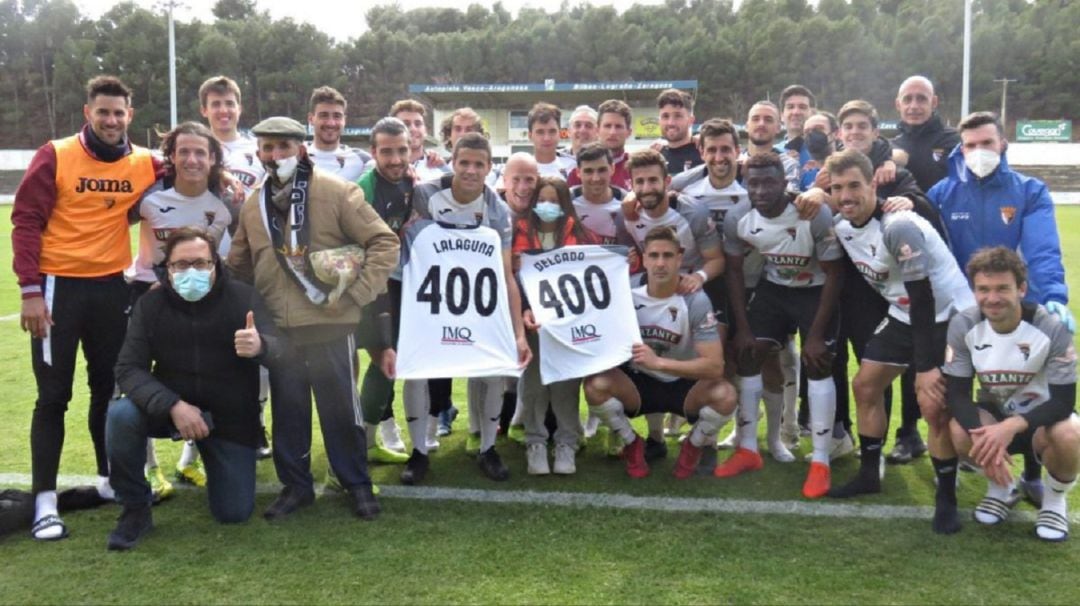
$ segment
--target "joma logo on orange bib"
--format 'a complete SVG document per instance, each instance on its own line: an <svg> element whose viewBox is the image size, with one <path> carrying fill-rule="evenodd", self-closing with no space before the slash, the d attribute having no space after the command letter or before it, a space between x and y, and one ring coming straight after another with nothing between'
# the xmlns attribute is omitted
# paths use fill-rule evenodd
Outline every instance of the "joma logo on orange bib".
<svg viewBox="0 0 1080 606"><path fill-rule="evenodd" d="M104 179L96 179L83 177L79 177L79 182L74 191L77 193L92 192L119 193L133 193L133 184L128 180Z"/></svg>

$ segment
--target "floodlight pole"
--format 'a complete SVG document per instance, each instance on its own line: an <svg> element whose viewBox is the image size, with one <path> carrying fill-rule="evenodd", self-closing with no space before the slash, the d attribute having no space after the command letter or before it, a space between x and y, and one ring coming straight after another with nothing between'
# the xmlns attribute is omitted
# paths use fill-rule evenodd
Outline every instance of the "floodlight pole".
<svg viewBox="0 0 1080 606"><path fill-rule="evenodd" d="M964 0L964 23L963 46L962 94L961 101L961 119L967 116L969 111L970 72L971 54L971 33L972 11L972 0Z"/></svg>
<svg viewBox="0 0 1080 606"><path fill-rule="evenodd" d="M1016 79L1003 78L999 79L995 79L994 82L1003 84L1001 104L1001 110L999 118L1003 128L1005 128L1007 123L1006 118L1007 90L1008 83L1017 81Z"/></svg>
<svg viewBox="0 0 1080 606"><path fill-rule="evenodd" d="M170 101L170 128L174 128L178 122L176 74L175 29L173 12L176 5L175 0L169 0L165 5L168 10L168 31L169 37L168 41L169 61Z"/></svg>

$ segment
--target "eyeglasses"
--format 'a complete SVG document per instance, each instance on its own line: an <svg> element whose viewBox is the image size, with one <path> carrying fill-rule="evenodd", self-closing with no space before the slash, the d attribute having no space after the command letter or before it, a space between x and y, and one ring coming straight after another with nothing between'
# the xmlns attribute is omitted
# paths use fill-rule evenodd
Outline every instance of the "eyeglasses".
<svg viewBox="0 0 1080 606"><path fill-rule="evenodd" d="M181 260L169 263L167 265L171 270L179 272L186 271L191 268L201 271L213 268L215 262L211 259L198 259L196 260Z"/></svg>

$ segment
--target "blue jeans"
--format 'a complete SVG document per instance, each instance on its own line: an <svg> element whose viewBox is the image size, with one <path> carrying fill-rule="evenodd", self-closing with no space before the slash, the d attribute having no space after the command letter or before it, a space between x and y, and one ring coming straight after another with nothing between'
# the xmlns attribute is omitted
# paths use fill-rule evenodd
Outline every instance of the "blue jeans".
<svg viewBox="0 0 1080 606"><path fill-rule="evenodd" d="M108 410L106 425L106 441L110 470L110 482L120 503L124 505L150 504L153 498L144 471L146 460L146 440L150 437L168 437L172 426L168 421L156 423L127 397L112 402ZM211 514L219 523L236 523L246 521L254 510L256 449L227 440L214 438L212 434L196 443L203 460L207 478L207 495Z"/></svg>
<svg viewBox="0 0 1080 606"><path fill-rule="evenodd" d="M367 471L366 440L354 375L353 358L355 350L353 335L349 334L328 342L304 345L294 345L271 370L269 379L271 397L273 458L279 482L299 494L312 494L313 478L309 468L312 444L312 394L318 411L324 445L330 466L345 489L372 484Z"/></svg>

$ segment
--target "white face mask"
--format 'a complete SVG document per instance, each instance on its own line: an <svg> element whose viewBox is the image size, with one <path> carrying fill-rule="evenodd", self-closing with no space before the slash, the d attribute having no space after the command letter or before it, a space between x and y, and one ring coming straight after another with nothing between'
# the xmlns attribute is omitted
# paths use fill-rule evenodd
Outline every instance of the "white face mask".
<svg viewBox="0 0 1080 606"><path fill-rule="evenodd" d="M989 175L999 166L1001 157L999 153L985 148L978 148L968 152L964 157L964 161L969 170L979 178L984 178Z"/></svg>
<svg viewBox="0 0 1080 606"><path fill-rule="evenodd" d="M281 183L285 183L292 177L298 165L298 156L294 156L275 161L276 166L275 173L276 177Z"/></svg>

